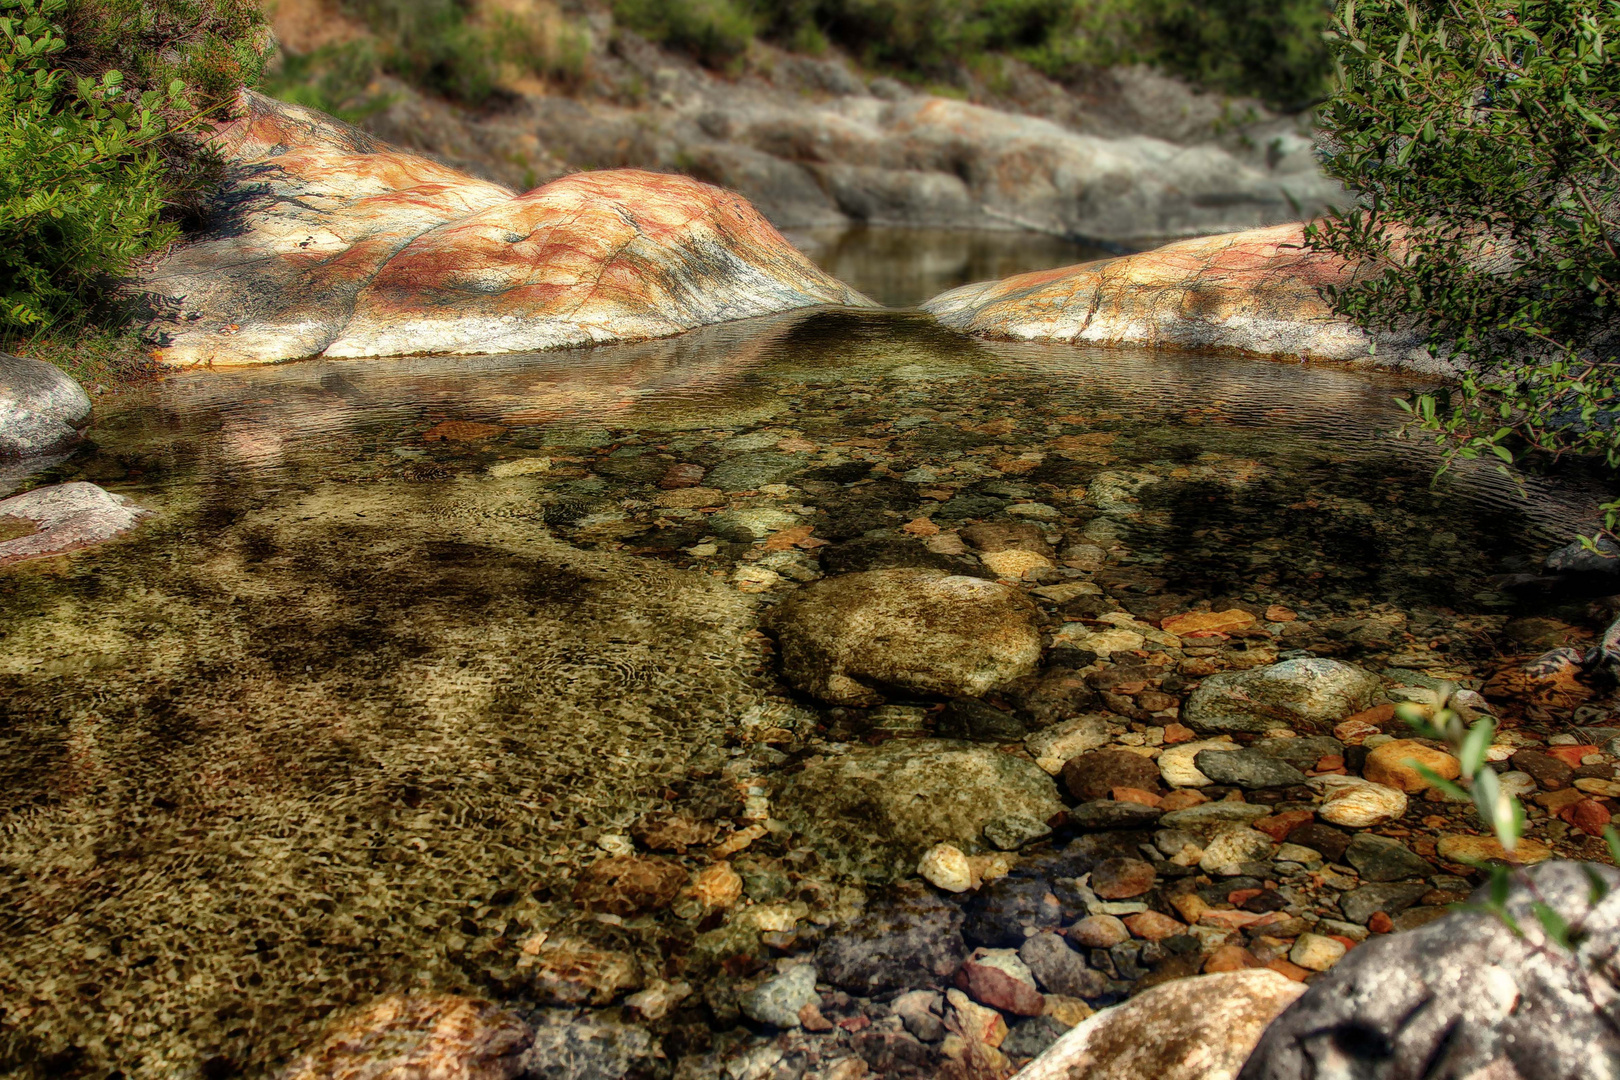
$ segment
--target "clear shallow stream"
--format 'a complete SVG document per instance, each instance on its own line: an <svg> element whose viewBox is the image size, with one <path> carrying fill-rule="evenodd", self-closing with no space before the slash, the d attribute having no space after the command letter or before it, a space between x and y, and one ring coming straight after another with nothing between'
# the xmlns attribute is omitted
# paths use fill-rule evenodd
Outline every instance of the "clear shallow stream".
<svg viewBox="0 0 1620 1080"><path fill-rule="evenodd" d="M662 342L534 355L329 362L173 377L102 403L90 450L39 480L91 479L161 513L132 537L71 558L19 565L0 575L0 1075L263 1076L313 1037L323 1016L386 991L439 988L525 1001L518 943L566 929L630 952L674 978L698 928L668 914L604 923L574 909L568 884L643 812L672 802L743 825L750 777L788 764L825 733L830 718L781 684L758 626L761 610L854 540L904 545L903 524L928 516L945 530L1038 503L1035 521L1119 550L1095 578L1132 610L1154 618L1202 600L1283 603L1320 618L1391 612L1433 632L1511 610L1488 578L1520 567L1588 522L1595 493L1534 483L1527 499L1490 468L1466 469L1430 490L1431 453L1377 434L1396 423L1399 378L1218 358L968 342L912 314L820 312L725 326ZM810 919L836 922L861 902L859 884L819 878L784 836L760 844L798 868L791 895ZM796 526L831 544L766 550L749 532ZM681 463L702 469L707 501L658 484Z"/></svg>

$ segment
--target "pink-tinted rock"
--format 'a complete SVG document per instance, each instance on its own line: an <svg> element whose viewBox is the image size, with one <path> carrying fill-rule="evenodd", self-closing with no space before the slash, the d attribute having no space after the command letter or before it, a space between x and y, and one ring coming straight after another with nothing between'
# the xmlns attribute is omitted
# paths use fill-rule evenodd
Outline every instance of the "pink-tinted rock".
<svg viewBox="0 0 1620 1080"><path fill-rule="evenodd" d="M1134 858L1113 858L1105 860L1094 868L1091 874L1091 887L1097 896L1105 900L1120 900L1139 896L1153 887L1156 879L1155 869L1149 862Z"/></svg>
<svg viewBox="0 0 1620 1080"><path fill-rule="evenodd" d="M87 482L72 482L38 489L0 501L0 525L10 521L33 527L34 531L0 542L0 567L25 560L61 554L95 545L129 530L143 517L152 512L131 504L127 499Z"/></svg>
<svg viewBox="0 0 1620 1080"><path fill-rule="evenodd" d="M1186 928L1183 924L1168 916L1155 911L1148 911L1127 916L1122 920L1134 936L1153 942L1183 933Z"/></svg>
<svg viewBox="0 0 1620 1080"><path fill-rule="evenodd" d="M1225 349L1250 354L1334 361L1371 361L1369 335L1333 312L1317 292L1321 286L1346 284L1354 273L1344 261L1305 249L1302 224L1289 224L1182 241L1148 252L1071 267L1036 272L950 290L922 305L948 327L987 337L1165 348ZM1411 340L1379 342L1378 361L1420 363L1424 356Z"/></svg>
<svg viewBox="0 0 1620 1080"><path fill-rule="evenodd" d="M174 365L242 365L302 358L505 352L665 336L704 325L820 304L871 304L815 267L739 196L683 177L627 170L571 174L523 195L395 148L322 114L243 91L238 118L219 127L213 141L227 163L227 179L210 231L163 259L139 284L158 304L159 360Z"/></svg>
<svg viewBox="0 0 1620 1080"><path fill-rule="evenodd" d="M962 965L955 977L956 985L979 1003L1006 1013L1025 1016L1039 1016L1044 1008L1044 1000L1041 994L1031 985L1013 977L997 967L970 960Z"/></svg>

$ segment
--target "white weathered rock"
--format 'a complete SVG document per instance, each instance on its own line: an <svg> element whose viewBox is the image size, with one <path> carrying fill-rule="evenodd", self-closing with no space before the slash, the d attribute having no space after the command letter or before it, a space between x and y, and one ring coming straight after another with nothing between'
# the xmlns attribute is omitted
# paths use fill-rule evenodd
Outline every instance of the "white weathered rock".
<svg viewBox="0 0 1620 1080"><path fill-rule="evenodd" d="M1228 739L1209 739L1180 744L1164 748L1157 759L1161 775L1166 784L1172 787L1201 787L1210 785L1213 781L1198 769L1195 760L1198 753L1205 751L1234 751L1241 748Z"/></svg>
<svg viewBox="0 0 1620 1080"><path fill-rule="evenodd" d="M1327 823L1352 828L1366 828L1400 818L1407 810L1407 796L1397 789L1353 778L1335 777L1332 786L1322 785L1327 788L1323 803L1317 813Z"/></svg>
<svg viewBox="0 0 1620 1080"><path fill-rule="evenodd" d="M1218 831L1205 846L1198 866L1209 873L1236 874L1241 863L1261 861L1270 855L1273 843L1269 836L1246 826L1228 826Z"/></svg>
<svg viewBox="0 0 1620 1080"><path fill-rule="evenodd" d="M973 875L971 866L966 855L953 845L941 843L933 846L919 860L918 873L926 880L940 889L955 893L965 892L973 886Z"/></svg>
<svg viewBox="0 0 1620 1080"><path fill-rule="evenodd" d="M1159 985L1116 1007L1101 1010L1065 1034L1019 1074L1020 1080L1233 1080L1269 1023L1306 991L1304 986L1268 969L1253 969L1179 979Z"/></svg>
<svg viewBox="0 0 1620 1080"><path fill-rule="evenodd" d="M151 511L138 507L122 496L110 493L91 482L74 482L38 489L0 501L0 519L12 518L33 525L36 532L0 542L0 566L31 559L61 554L98 544L129 530Z"/></svg>
<svg viewBox="0 0 1620 1080"><path fill-rule="evenodd" d="M1615 984L1608 960L1620 945L1620 871L1597 863L1552 862L1526 870L1527 881L1513 878L1505 905L1512 922L1486 910L1459 910L1413 930L1369 939L1315 980L1304 996L1269 1026L1244 1067L1244 1080L1293 1080L1350 1076L1381 1080L1424 1074L1483 1080L1613 1080L1620 1075L1620 1038L1615 1025ZM1568 925L1580 925L1585 932L1572 950L1551 942L1532 905L1546 904ZM1482 907L1489 888L1472 898ZM1594 891L1594 876L1604 887Z"/></svg>

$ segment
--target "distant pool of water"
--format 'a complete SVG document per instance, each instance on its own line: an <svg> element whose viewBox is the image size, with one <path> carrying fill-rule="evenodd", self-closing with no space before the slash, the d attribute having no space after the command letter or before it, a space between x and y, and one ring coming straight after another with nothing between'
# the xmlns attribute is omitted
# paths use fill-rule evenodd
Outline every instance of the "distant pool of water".
<svg viewBox="0 0 1620 1080"><path fill-rule="evenodd" d="M1021 231L868 228L787 230L787 238L817 262L824 270L890 308L912 308L947 290L968 283L1000 279L1017 274L1092 261L1121 253L1117 247L1107 248Z"/></svg>
<svg viewBox="0 0 1620 1080"><path fill-rule="evenodd" d="M852 541L902 544L919 518L949 531L976 520L1037 520L1059 537L1113 549L1105 569L1066 571L1149 618L1205 600L1284 604L1320 619L1384 612L1435 629L1515 609L1490 582L1590 524L1597 493L1532 479L1525 494L1489 467L1460 468L1432 488L1433 451L1387 437L1403 378L1202 356L970 342L911 313L821 311L724 326L661 342L527 355L329 362L177 375L106 401L87 449L40 479L90 479L160 512L135 535L95 551L0 572L0 1072L63 1062L64 1075L264 1075L310 1039L327 1013L390 991L428 987L519 1000L518 945L540 931L594 933L672 973L696 931L670 913L609 925L574 910L569 882L639 815L672 799L739 827L750 768L766 775L822 738L829 717L781 683L758 627L761 612ZM964 273L954 264L907 281L852 278L891 303L919 299ZM806 870L795 896L829 920L849 898ZM828 546L762 544L746 534L747 520L799 527ZM675 467L700 475L708 499L680 497ZM762 722L793 737L770 748L749 741Z"/></svg>

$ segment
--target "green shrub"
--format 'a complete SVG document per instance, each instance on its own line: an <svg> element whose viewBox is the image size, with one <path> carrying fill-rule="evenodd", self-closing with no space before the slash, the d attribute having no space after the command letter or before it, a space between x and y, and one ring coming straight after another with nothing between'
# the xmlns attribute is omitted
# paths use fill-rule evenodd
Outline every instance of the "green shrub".
<svg viewBox="0 0 1620 1080"><path fill-rule="evenodd" d="M501 12L475 13L463 0L343 0L344 12L369 27L376 39L327 46L303 56L283 52L280 68L265 81L272 95L322 109L348 119L359 119L387 102L365 94L365 85L382 70L420 89L477 107L498 97L504 68L512 67L566 84L578 81L584 70L589 38L577 22L540 13L524 16Z"/></svg>
<svg viewBox="0 0 1620 1080"><path fill-rule="evenodd" d="M475 106L496 94L501 45L487 29L470 23L466 7L457 0L345 0L344 11L365 22L383 42L380 58L382 67L416 86Z"/></svg>
<svg viewBox="0 0 1620 1080"><path fill-rule="evenodd" d="M733 0L614 0L613 11L618 22L652 39L688 51L706 65L723 69L733 66L745 54L759 27L753 12Z"/></svg>
<svg viewBox="0 0 1620 1080"><path fill-rule="evenodd" d="M382 63L373 42L363 39L323 46L304 54L283 52L279 63L261 80L260 89L276 99L316 109L350 123L359 123L387 106L392 99L388 95L371 93L369 86Z"/></svg>
<svg viewBox="0 0 1620 1080"><path fill-rule="evenodd" d="M1331 19L1332 0L1163 0L1146 8L1152 18L1142 56L1203 85L1256 95L1285 108L1303 108L1321 100L1327 94L1332 65L1323 35Z"/></svg>
<svg viewBox="0 0 1620 1080"><path fill-rule="evenodd" d="M1608 0L1519 0L1486 5L1417 0L1345 0L1334 27L1333 46L1342 72L1340 88L1321 116L1333 148L1327 171L1363 193L1360 203L1314 229L1314 244L1347 257L1381 260L1389 267L1371 279L1333 294L1338 309L1371 327L1416 325L1434 349L1467 368L1458 387L1405 401L1416 422L1457 457L1495 456L1505 464L1576 453L1620 467L1620 257L1620 70L1612 51L1620 45L1620 6ZM1608 528L1615 528L1619 502L1609 508Z"/></svg>
<svg viewBox="0 0 1620 1080"><path fill-rule="evenodd" d="M71 0L54 15L66 43L56 62L77 76L96 76L110 70L120 71L131 91L165 90L177 78L186 85L188 105L205 110L231 102L239 86L256 84L271 53L272 38L265 18L254 0Z"/></svg>
<svg viewBox="0 0 1620 1080"><path fill-rule="evenodd" d="M1284 105L1303 106L1322 97L1330 65L1322 38L1332 10L1327 0L913 0L757 0L756 21L778 40L788 41L809 25L872 64L934 77L991 52L1012 55L1059 79L1082 69L1138 62L1152 63L1216 89L1257 95Z"/></svg>
<svg viewBox="0 0 1620 1080"><path fill-rule="evenodd" d="M97 78L73 78L56 63L68 45L53 20L64 12L65 0L0 0L0 95L11 121L0 132L0 328L14 331L75 318L96 302L100 285L134 259L170 241L175 230L159 222L165 199L167 168L155 145L171 131L162 114L185 111L184 84L175 79L167 88L133 92L119 71L106 71Z"/></svg>

